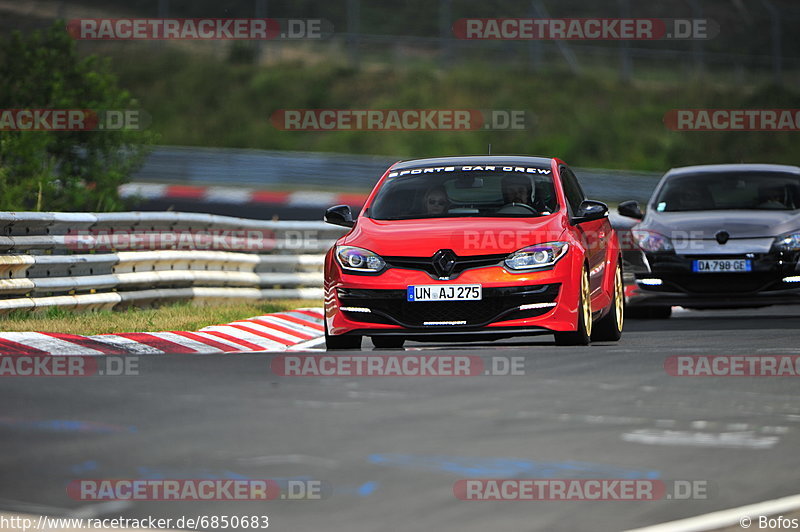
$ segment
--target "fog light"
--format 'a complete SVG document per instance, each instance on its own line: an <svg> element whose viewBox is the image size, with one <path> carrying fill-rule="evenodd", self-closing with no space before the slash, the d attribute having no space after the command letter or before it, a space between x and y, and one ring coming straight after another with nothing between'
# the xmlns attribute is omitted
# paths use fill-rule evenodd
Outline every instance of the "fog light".
<svg viewBox="0 0 800 532"><path fill-rule="evenodd" d="M371 311L369 308L359 307L340 307L341 312L342 311L350 312L367 313L371 313Z"/></svg>
<svg viewBox="0 0 800 532"><path fill-rule="evenodd" d="M548 303L541 303L527 304L519 306L519 310L525 310L534 309L547 308L556 306L556 302L552 302Z"/></svg>
<svg viewBox="0 0 800 532"><path fill-rule="evenodd" d="M653 278L647 278L643 279L640 279L637 281L641 284L649 286L659 286L663 284L663 282L661 279Z"/></svg>
<svg viewBox="0 0 800 532"><path fill-rule="evenodd" d="M800 276L789 276L791 277L787 277L783 278L783 282L790 283L796 283L800 282Z"/></svg>

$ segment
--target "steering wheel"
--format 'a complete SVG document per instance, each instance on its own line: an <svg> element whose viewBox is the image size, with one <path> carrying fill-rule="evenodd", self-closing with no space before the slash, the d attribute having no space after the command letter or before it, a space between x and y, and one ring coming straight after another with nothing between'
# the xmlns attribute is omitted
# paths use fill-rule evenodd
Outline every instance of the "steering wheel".
<svg viewBox="0 0 800 532"><path fill-rule="evenodd" d="M515 207L520 207L525 209L529 211L534 214L540 214L537 210L531 206L527 204L523 203L512 202L505 205L500 209L496 212L501 213L508 209L512 209Z"/></svg>

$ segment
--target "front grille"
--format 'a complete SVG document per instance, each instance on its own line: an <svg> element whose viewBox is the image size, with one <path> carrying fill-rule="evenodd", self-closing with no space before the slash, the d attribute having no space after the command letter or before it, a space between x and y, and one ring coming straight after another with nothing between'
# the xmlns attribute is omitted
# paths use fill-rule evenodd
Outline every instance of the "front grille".
<svg viewBox="0 0 800 532"><path fill-rule="evenodd" d="M795 269L800 253L763 253L740 254L694 255L662 255L648 254L652 273L637 272L637 278L654 277L663 279L663 285L642 287L647 291L660 292L682 292L692 295L716 295L723 296L752 295L759 292L790 289L780 279L790 275L796 275ZM692 272L693 261L700 259L711 260L730 260L745 259L751 262L752 272Z"/></svg>
<svg viewBox="0 0 800 532"><path fill-rule="evenodd" d="M683 274L661 275L664 281L663 290L674 291L674 286L685 292L700 294L744 294L757 292L765 290L786 288L780 285L780 279L773 273L697 273L693 274Z"/></svg>
<svg viewBox="0 0 800 532"><path fill-rule="evenodd" d="M484 288L482 301L457 301L407 302L406 290L356 289L339 289L338 293L341 306L365 307L370 309L372 313L357 313L345 312L349 318L360 322L394 324L412 328L426 328L441 327L437 325L425 325L425 322L465 322L463 323L445 325L449 327L476 327L502 320L536 316L552 310L552 307L519 311L518 306L528 304L554 302L560 290L560 284L556 284L493 288Z"/></svg>
<svg viewBox="0 0 800 532"><path fill-rule="evenodd" d="M452 273L448 279L453 279L457 277L465 271L470 269L494 266L499 266L509 254L497 254L493 255L487 255L465 256L463 257L455 256L455 265ZM417 270L427 272L433 279L439 279L432 261L432 257L411 257L403 256L401 257L384 257L387 266L405 269Z"/></svg>

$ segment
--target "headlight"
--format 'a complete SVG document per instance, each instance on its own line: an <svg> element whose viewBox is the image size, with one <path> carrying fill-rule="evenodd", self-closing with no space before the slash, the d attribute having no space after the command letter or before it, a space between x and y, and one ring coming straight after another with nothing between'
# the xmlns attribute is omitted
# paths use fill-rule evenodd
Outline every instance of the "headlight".
<svg viewBox="0 0 800 532"><path fill-rule="evenodd" d="M649 252L672 251L674 250L673 244L669 238L658 233L646 230L634 229L632 232L636 244L643 250Z"/></svg>
<svg viewBox="0 0 800 532"><path fill-rule="evenodd" d="M365 249L351 246L337 246L335 255L338 262L342 268L349 271L366 272L377 272L382 270L385 266L385 262L380 256L373 252Z"/></svg>
<svg viewBox="0 0 800 532"><path fill-rule="evenodd" d="M564 242L550 242L526 247L519 250L508 256L503 262L508 269L520 271L549 267L554 265L557 261L565 255L568 249L568 243Z"/></svg>
<svg viewBox="0 0 800 532"><path fill-rule="evenodd" d="M800 233L795 233L791 234L777 237L774 244L777 249L784 251L800 251Z"/></svg>

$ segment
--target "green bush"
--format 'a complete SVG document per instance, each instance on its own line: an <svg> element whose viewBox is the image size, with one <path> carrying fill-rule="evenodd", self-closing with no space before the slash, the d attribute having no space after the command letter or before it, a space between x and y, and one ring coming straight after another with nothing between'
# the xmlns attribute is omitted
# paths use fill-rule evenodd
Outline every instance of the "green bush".
<svg viewBox="0 0 800 532"><path fill-rule="evenodd" d="M141 160L145 145L153 138L149 132L130 129L115 130L41 131L15 131L0 128L0 210L44 210L53 211L94 210L98 211L117 210L124 207L116 190ZM63 22L53 24L49 30L24 36L18 32L0 43L0 110L25 109L77 109L103 112L135 109L138 105L129 93L118 86L116 77L110 72L107 61L94 56L80 58Z"/></svg>

